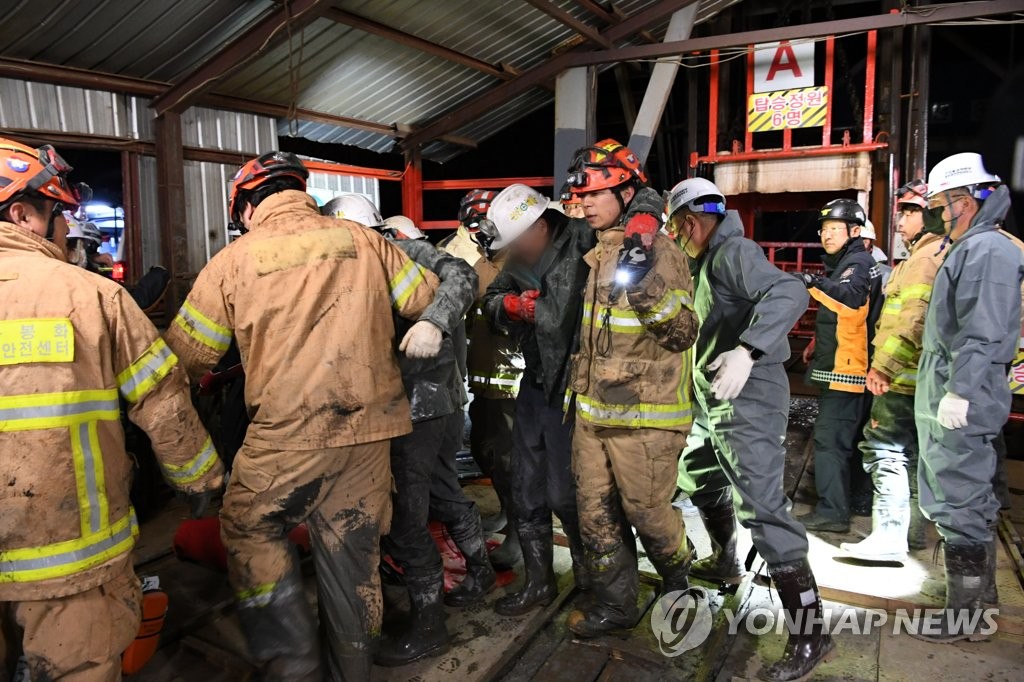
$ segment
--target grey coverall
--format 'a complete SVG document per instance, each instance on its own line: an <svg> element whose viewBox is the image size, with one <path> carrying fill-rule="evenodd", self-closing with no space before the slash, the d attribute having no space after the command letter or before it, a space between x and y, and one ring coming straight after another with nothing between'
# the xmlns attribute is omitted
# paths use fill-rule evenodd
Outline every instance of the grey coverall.
<svg viewBox="0 0 1024 682"><path fill-rule="evenodd" d="M809 297L802 282L769 264L760 246L745 237L737 212L729 211L711 239L707 251L693 263L695 307L700 323L694 358L694 423L679 465L678 484L699 507L720 502L731 493L738 508L739 521L752 532L754 545L770 565L801 559L807 555L808 544L804 528L791 517L791 503L782 487L785 453L784 443L789 411L789 385L783 362L789 359L788 333L807 307ZM739 397L731 401L716 400L709 392L713 374L704 368L720 354L736 348L741 342L763 353L755 363L750 376Z"/></svg>
<svg viewBox="0 0 1024 682"><path fill-rule="evenodd" d="M919 481L921 509L936 524L941 535L950 544L987 543L992 537L990 526L996 521L999 505L992 486L997 457L992 443L1008 418L1011 402L1006 369L1015 357L1020 331L1021 284L1024 279L1024 257L1019 249L997 230L1010 209L1009 189L1002 185L984 203L967 232L952 245L937 275L927 315L915 402L919 440ZM947 430L937 420L939 401L949 391L969 401L966 428Z"/></svg>
<svg viewBox="0 0 1024 682"><path fill-rule="evenodd" d="M438 274L441 284L428 311L438 312L431 319L443 319L445 336L440 354L436 358L413 359L400 354L402 377L410 401L413 433L391 440L391 461L396 490L391 530L385 541L386 549L408 574L438 574L442 569L442 560L428 528L428 519L444 522L454 539L480 533L480 517L476 505L462 493L454 460L463 434L463 408L466 398L455 348L466 346L463 317L474 301L477 289L477 273L463 260L445 254L426 241L394 240L414 262ZM401 319L396 336L400 340L411 324Z"/></svg>

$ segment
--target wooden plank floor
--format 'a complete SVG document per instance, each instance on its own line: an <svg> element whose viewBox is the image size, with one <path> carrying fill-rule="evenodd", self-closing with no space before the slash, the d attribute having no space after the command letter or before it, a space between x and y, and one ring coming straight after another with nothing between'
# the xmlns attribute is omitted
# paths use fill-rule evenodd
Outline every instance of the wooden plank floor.
<svg viewBox="0 0 1024 682"><path fill-rule="evenodd" d="M723 681L754 679L760 666L780 656L786 636L775 630L756 637L743 627L751 613L779 608L777 595L765 587L763 563L732 593L721 593L707 584L713 620L710 634L699 647L675 657L663 656L651 625L651 608L657 588L652 566L640 550L641 570L646 572L641 597L642 615L631 632L590 641L576 640L564 625L569 612L585 598L573 590L568 550L556 545L556 567L562 591L559 600L550 607L519 618L503 618L493 613L493 601L518 587L520 581L491 593L486 604L472 609L448 609L448 627L453 636L452 650L443 656L396 669L374 668L373 681L431 682L445 680L523 682L527 680L618 681L640 682L671 679ZM197 566L185 564L166 554L171 530L182 517L183 509L171 508L166 519L155 519L146 525L137 555L151 559L141 572L159 574L172 600L159 655L134 679L146 682L249 680L251 669L224 575ZM838 657L811 676L812 680L911 680L935 678L948 682L960 680L1020 680L1024 623L1024 595L1004 546L999 562L1000 632L987 642L934 646L879 628L867 635L845 632L837 636ZM867 567L836 560L840 541L856 541L869 532L869 519L856 519L849 534L812 534L810 559L832 615L864 623L869 610L939 604L938 597L919 594L926 578L942 579L942 567L931 563L931 550L914 553L906 567ZM814 502L810 433L815 414L813 400L795 399L787 443L786 489L794 493L797 514ZM1024 524L1024 463L1011 462L1011 489L1014 503L1008 517L1021 534ZM699 517L684 515L688 535L702 557L710 551L710 544ZM493 492L478 485L466 488L485 514L495 511ZM403 589L387 586L388 601L401 605ZM739 544L742 557L751 546L749 533L741 530ZM312 610L316 599L311 579L306 587ZM726 612L738 614L731 632Z"/></svg>

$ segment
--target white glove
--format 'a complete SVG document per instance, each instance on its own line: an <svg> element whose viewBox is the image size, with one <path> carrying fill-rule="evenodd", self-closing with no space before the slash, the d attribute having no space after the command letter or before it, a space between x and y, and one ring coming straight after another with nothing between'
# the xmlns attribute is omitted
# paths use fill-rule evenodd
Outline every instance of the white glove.
<svg viewBox="0 0 1024 682"><path fill-rule="evenodd" d="M710 371L718 370L711 384L712 395L718 400L732 400L739 396L749 377L754 361L749 350L741 346L723 353L705 367Z"/></svg>
<svg viewBox="0 0 1024 682"><path fill-rule="evenodd" d="M443 337L441 329L433 323L427 320L420 320L411 327L402 340L399 347L399 351L404 352L408 357L421 359L436 357L441 349Z"/></svg>
<svg viewBox="0 0 1024 682"><path fill-rule="evenodd" d="M969 405L969 401L951 392L947 392L940 401L938 406L937 417L938 421L944 428L952 430L963 428L968 424L967 417Z"/></svg>

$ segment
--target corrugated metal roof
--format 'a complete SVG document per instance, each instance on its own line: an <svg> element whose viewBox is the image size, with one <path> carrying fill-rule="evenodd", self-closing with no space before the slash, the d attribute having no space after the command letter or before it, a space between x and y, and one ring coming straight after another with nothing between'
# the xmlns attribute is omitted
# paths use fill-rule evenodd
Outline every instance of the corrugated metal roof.
<svg viewBox="0 0 1024 682"><path fill-rule="evenodd" d="M20 0L6 13L0 37L0 56L26 59L170 82L191 71L276 4L271 0L176 0L128 2L124 0ZM333 21L320 18L295 35L291 62L298 65L296 104L303 108L386 124L423 125L501 82L496 77ZM488 62L525 70L544 62L556 47L576 36L571 29L525 2L492 2L477 0L337 0L336 7ZM292 103L288 43L278 45L217 85L218 92L282 104ZM535 87L456 132L479 142L553 100L553 92ZM310 122L298 122L298 134L316 141L342 143L376 151L389 151L395 141L389 136ZM445 161L466 149L444 142L433 142L424 149L425 157ZM603 25L573 0L553 0L554 4L597 29ZM701 22L740 0L703 0L697 19ZM619 0L615 5L627 16L650 7L657 0ZM660 38L667 24L667 19L650 30ZM289 121L279 121L279 134L289 134Z"/></svg>
<svg viewBox="0 0 1024 682"><path fill-rule="evenodd" d="M0 33L0 55L162 81L171 81L192 70L261 15L275 6L273 0L162 0L136 1L120 0L17 0L12 8L4 10L3 27Z"/></svg>

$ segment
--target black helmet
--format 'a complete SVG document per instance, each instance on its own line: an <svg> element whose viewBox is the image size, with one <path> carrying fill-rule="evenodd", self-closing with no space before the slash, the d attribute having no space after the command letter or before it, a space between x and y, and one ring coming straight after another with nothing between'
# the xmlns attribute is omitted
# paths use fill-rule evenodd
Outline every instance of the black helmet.
<svg viewBox="0 0 1024 682"><path fill-rule="evenodd" d="M823 222L827 220L836 220L845 222L850 226L855 225L863 227L866 222L866 213L859 203L851 199L841 198L830 201L821 209L818 221Z"/></svg>

